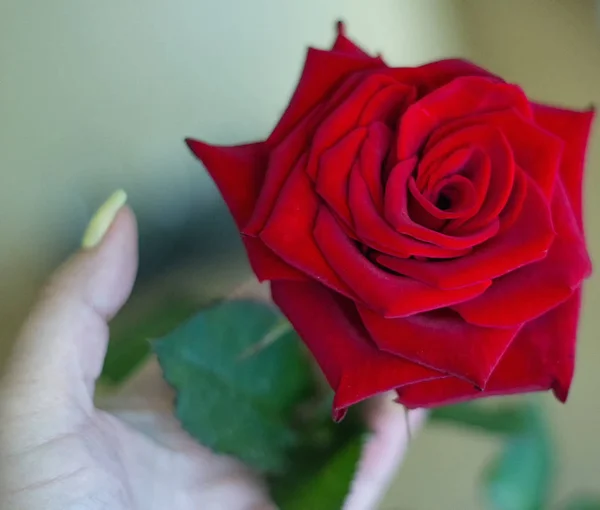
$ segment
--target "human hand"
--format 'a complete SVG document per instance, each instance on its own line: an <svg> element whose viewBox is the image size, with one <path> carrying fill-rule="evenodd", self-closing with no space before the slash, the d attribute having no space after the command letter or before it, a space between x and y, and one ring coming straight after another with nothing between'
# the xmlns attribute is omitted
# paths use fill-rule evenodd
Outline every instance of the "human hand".
<svg viewBox="0 0 600 510"><path fill-rule="evenodd" d="M124 203L124 194L113 195L94 218L84 240L85 246L56 272L22 329L0 387L0 507L10 510L99 510L206 509L253 510L273 508L262 480L233 458L215 454L198 444L179 427L171 412L172 396L154 365L150 365L121 392L121 398L151 393L154 400L140 400L152 404L138 409L107 402L113 413L97 409L94 403L95 382L101 371L108 340L108 322L128 299L137 271L137 229L134 214ZM363 510L374 508L384 492L404 455L408 441L404 410L388 401L375 401L367 418L373 434L366 444L358 473L345 506L346 510ZM411 428L415 431L425 416L421 412L411 416Z"/></svg>

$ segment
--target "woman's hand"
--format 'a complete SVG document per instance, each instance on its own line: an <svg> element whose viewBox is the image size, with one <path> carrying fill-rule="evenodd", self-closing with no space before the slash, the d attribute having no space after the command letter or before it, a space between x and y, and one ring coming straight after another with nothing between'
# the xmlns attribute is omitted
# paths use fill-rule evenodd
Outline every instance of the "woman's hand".
<svg viewBox="0 0 600 510"><path fill-rule="evenodd" d="M124 204L124 194L115 194L97 213L84 239L84 247L57 271L24 326L0 385L0 507L13 510L146 510L170 508L178 510L204 509L253 510L274 508L261 480L235 459L217 455L199 445L181 430L171 411L172 396L155 365L150 364L120 392L119 399L106 402L112 413L97 409L94 404L95 382L101 371L108 341L108 322L128 299L137 271L137 230L134 214ZM361 510L373 508L381 497L404 454L408 441L403 409L386 401L377 401L368 418L374 434L366 444L359 472L346 505L346 509ZM416 413L411 428L416 429L424 415Z"/></svg>

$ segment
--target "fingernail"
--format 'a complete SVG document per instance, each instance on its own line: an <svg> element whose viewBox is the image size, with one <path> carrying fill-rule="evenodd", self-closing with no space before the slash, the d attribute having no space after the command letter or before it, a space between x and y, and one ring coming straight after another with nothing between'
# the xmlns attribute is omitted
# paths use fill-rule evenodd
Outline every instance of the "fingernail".
<svg viewBox="0 0 600 510"><path fill-rule="evenodd" d="M112 194L100 207L93 216L88 225L82 239L82 247L85 249L93 248L99 244L112 224L117 214L126 202L127 198L125 190L119 189Z"/></svg>

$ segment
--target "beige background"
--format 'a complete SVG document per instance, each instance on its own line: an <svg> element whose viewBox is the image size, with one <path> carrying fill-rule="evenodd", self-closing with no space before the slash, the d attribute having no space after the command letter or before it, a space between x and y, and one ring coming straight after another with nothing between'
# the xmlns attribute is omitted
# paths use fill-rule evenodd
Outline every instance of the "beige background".
<svg viewBox="0 0 600 510"><path fill-rule="evenodd" d="M5 350L43 278L74 248L92 210L116 187L126 187L141 221L142 273L134 302L142 303L165 292L192 292L204 298L224 292L247 272L236 234L212 183L183 147L182 137L192 135L228 144L263 137L276 121L296 81L306 44L325 46L332 41L334 19L344 17L352 35L372 51L383 51L391 64L410 65L446 56L465 56L520 84L536 99L578 108L600 103L600 16L595 2L586 0L342 0L287 2L272 0L103 0L0 0L0 329L0 353ZM383 508L391 510L474 510L482 508L476 489L476 474L498 447L493 441L449 429L429 428L417 440ZM600 443L595 432L600 422L598 399L600 349L595 331L599 327L600 275L587 284L579 353L579 368L567 408L547 400L556 434L560 439L561 470L557 485L557 502L576 491L595 489L600 475ZM586 219L593 260L600 254L600 129L594 130L586 184ZM163 279L159 292L149 279L174 272L186 277ZM188 278L189 260L194 260L195 278Z"/></svg>

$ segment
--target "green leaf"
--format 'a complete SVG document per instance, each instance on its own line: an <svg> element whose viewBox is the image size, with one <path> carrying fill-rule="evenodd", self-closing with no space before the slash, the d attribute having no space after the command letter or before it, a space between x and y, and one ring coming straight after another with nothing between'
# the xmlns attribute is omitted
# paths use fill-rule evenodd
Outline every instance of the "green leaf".
<svg viewBox="0 0 600 510"><path fill-rule="evenodd" d="M307 509L330 510L339 510L348 494L356 471L364 443L365 429L361 414L355 409L350 410L348 416L338 425L331 420L331 398L328 397L326 411L304 426L302 440L299 446L292 452L291 461L293 469L278 477L269 478L272 498L281 510L303 510ZM319 406L315 409L324 410L325 406Z"/></svg>
<svg viewBox="0 0 600 510"><path fill-rule="evenodd" d="M312 372L295 333L270 306L250 301L229 301L197 314L194 318L153 344L166 379L177 391L176 413L184 428L201 443L217 452L234 455L251 466L263 472L281 472L288 467L288 452L299 441L299 434L291 427L295 407L310 393Z"/></svg>
<svg viewBox="0 0 600 510"><path fill-rule="evenodd" d="M431 422L459 424L491 433L500 434L504 439L503 449L498 458L489 466L484 475L483 486L485 497L492 509L499 510L546 510L549 497L553 473L552 443L546 426L541 408L530 402L515 404L503 404L493 407L485 403L472 402L437 409L431 412Z"/></svg>
<svg viewBox="0 0 600 510"><path fill-rule="evenodd" d="M197 310L197 306L189 302L177 302L168 304L163 304L159 307L144 315L144 319L133 323L121 324L117 322L111 326L111 336L100 380L100 384L111 385L118 385L128 378L151 354L150 340L160 337L193 315Z"/></svg>
<svg viewBox="0 0 600 510"><path fill-rule="evenodd" d="M284 501L279 503L280 510L304 510L308 509L331 510L340 510L347 496L359 462L364 442L362 437L356 437L326 460L323 468L298 489L289 495Z"/></svg>
<svg viewBox="0 0 600 510"><path fill-rule="evenodd" d="M569 502L564 508L564 510L600 510L600 498L596 497L579 497Z"/></svg>
<svg viewBox="0 0 600 510"><path fill-rule="evenodd" d="M522 431L527 425L528 414L525 407L518 405L502 405L493 409L480 403L466 403L438 408L433 410L430 415L430 422L434 423L437 422L460 424L494 433L507 434L513 434Z"/></svg>
<svg viewBox="0 0 600 510"><path fill-rule="evenodd" d="M544 421L544 416L540 408L532 404L526 404L523 409L525 416L525 425L522 431L511 436L507 440L500 456L487 471L484 480L484 487L486 498L494 510L545 510L549 499L551 484L553 476L553 460L551 439Z"/></svg>

